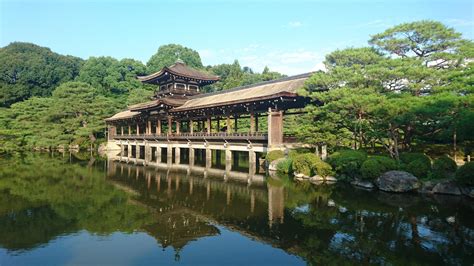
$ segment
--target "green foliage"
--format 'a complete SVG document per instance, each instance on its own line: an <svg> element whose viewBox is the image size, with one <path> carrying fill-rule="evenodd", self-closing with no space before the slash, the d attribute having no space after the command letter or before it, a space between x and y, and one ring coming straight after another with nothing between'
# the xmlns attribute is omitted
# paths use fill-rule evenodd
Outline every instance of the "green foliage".
<svg viewBox="0 0 474 266"><path fill-rule="evenodd" d="M456 180L460 183L464 185L470 186L474 186L474 162L467 162L457 170L456 175Z"/></svg>
<svg viewBox="0 0 474 266"><path fill-rule="evenodd" d="M320 160L315 154L310 153L307 153L303 154L299 154L293 158L292 166L293 172L303 174L307 176L311 176L315 174L315 170L313 166Z"/></svg>
<svg viewBox="0 0 474 266"><path fill-rule="evenodd" d="M333 176L334 174L334 172L331 165L325 162L318 158L314 161L311 167L312 167L312 171L316 174L323 177Z"/></svg>
<svg viewBox="0 0 474 266"><path fill-rule="evenodd" d="M457 165L455 161L449 157L445 155L433 161L432 174L431 176L434 178L444 178L452 176L456 171L457 169Z"/></svg>
<svg viewBox="0 0 474 266"><path fill-rule="evenodd" d="M424 164L425 164L426 167L423 168L426 168L431 169L431 161L430 157L429 157L423 153L405 152L407 153L401 153L400 156L400 161L405 164L408 164L414 161L419 161Z"/></svg>
<svg viewBox="0 0 474 266"><path fill-rule="evenodd" d="M198 52L192 49L182 46L178 44L168 44L160 46L155 54L151 56L147 63L148 72L152 73L160 71L164 67L168 67L172 65L179 59L183 60L188 66L199 69L202 69L203 67L200 56Z"/></svg>
<svg viewBox="0 0 474 266"><path fill-rule="evenodd" d="M377 178L382 174L387 171L393 170L397 169L397 166L396 161L390 158L383 156L372 156L366 160L362 165L360 170L361 174L364 179L373 180Z"/></svg>
<svg viewBox="0 0 474 266"><path fill-rule="evenodd" d="M283 158L285 155L283 151L279 150L275 150L267 153L266 158L266 159L269 163L277 159Z"/></svg>
<svg viewBox="0 0 474 266"><path fill-rule="evenodd" d="M296 173L301 173L308 176L317 175L315 174L325 177L329 176L334 174L331 165L323 161L313 153L302 153L304 154L299 154L295 156L291 159L292 161L292 170Z"/></svg>
<svg viewBox="0 0 474 266"><path fill-rule="evenodd" d="M419 159L410 162L403 167L403 169L417 177L422 179L426 178L430 175L431 167L423 160Z"/></svg>
<svg viewBox="0 0 474 266"><path fill-rule="evenodd" d="M70 56L64 56L53 52L48 48L38 46L30 43L14 42L5 47L0 48L0 106L9 106L13 103L27 99L33 96L49 96L51 93L60 83L73 80L78 75L82 60L78 58Z"/></svg>
<svg viewBox="0 0 474 266"><path fill-rule="evenodd" d="M348 177L352 178L360 176L360 168L363 163L367 158L367 154L363 151L351 150L341 150L336 152L335 152L328 157L328 163L332 166L336 173L344 177Z"/></svg>
<svg viewBox="0 0 474 266"><path fill-rule="evenodd" d="M293 165L293 160L289 158L287 158L281 161L277 164L277 172L285 174L292 174L293 172L292 163Z"/></svg>

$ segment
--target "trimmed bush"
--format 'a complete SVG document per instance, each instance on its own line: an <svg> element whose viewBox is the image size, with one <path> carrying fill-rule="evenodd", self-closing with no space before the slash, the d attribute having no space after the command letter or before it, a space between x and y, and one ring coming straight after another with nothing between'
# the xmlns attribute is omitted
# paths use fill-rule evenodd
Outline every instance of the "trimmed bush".
<svg viewBox="0 0 474 266"><path fill-rule="evenodd" d="M300 173L305 175L310 176L314 174L313 168L313 164L320 160L315 154L309 153L304 153L306 154L301 154L297 155L293 158L292 167L294 172L296 173Z"/></svg>
<svg viewBox="0 0 474 266"><path fill-rule="evenodd" d="M329 163L338 174L343 176L350 177L356 177L360 175L360 168L363 163L367 158L367 154L363 151L349 150L341 150L330 155L328 159Z"/></svg>
<svg viewBox="0 0 474 266"><path fill-rule="evenodd" d="M277 167L277 172L283 173L285 174L289 174L293 173L292 164L292 159L288 158L284 160L279 162L276 167Z"/></svg>
<svg viewBox="0 0 474 266"><path fill-rule="evenodd" d="M313 163L312 168L313 172L318 175L323 177L332 176L334 175L334 172L330 164L327 163L318 158L317 158L318 160Z"/></svg>
<svg viewBox="0 0 474 266"><path fill-rule="evenodd" d="M425 178L429 176L430 175L431 165L428 165L425 160L416 160L407 164L404 168L406 171L414 175L415 177L420 178Z"/></svg>
<svg viewBox="0 0 474 266"><path fill-rule="evenodd" d="M474 162L469 162L467 163L466 163L457 170L456 175L456 180L461 184L469 186L474 186Z"/></svg>
<svg viewBox="0 0 474 266"><path fill-rule="evenodd" d="M397 165L396 161L390 158L383 156L372 156L363 163L360 170L362 177L365 179L373 180L383 174L384 172L392 170L396 170L398 168Z"/></svg>
<svg viewBox="0 0 474 266"><path fill-rule="evenodd" d="M266 158L266 159L268 162L269 163L277 159L279 159L285 157L284 152L280 150L275 150L267 153Z"/></svg>
<svg viewBox="0 0 474 266"><path fill-rule="evenodd" d="M431 168L431 158L426 155L422 153L401 153L399 157L400 157L400 161L404 164L407 165L415 161L420 161L420 163L424 163L430 170Z"/></svg>
<svg viewBox="0 0 474 266"><path fill-rule="evenodd" d="M457 165L454 160L453 160L449 157L445 155L435 160L433 163L432 177L435 178L441 178L450 177L455 173L457 169Z"/></svg>

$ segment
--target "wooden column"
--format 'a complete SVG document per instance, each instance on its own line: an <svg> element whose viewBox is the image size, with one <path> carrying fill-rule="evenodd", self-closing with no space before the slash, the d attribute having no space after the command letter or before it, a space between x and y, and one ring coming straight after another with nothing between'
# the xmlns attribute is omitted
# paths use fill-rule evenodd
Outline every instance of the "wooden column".
<svg viewBox="0 0 474 266"><path fill-rule="evenodd" d="M156 131L157 136L159 134L161 134L161 120L157 120Z"/></svg>
<svg viewBox="0 0 474 266"><path fill-rule="evenodd" d="M140 132L139 128L139 124L137 122L136 127L136 135L139 135L139 130Z"/></svg>
<svg viewBox="0 0 474 266"><path fill-rule="evenodd" d="M227 115L226 121L227 129L227 133L231 133L231 127L230 123L231 119L230 120L230 115Z"/></svg>
<svg viewBox="0 0 474 266"><path fill-rule="evenodd" d="M124 133L124 129L122 125L121 127L121 134L123 137Z"/></svg>
<svg viewBox="0 0 474 266"><path fill-rule="evenodd" d="M172 134L172 119L169 115L168 120L168 134Z"/></svg>
<svg viewBox="0 0 474 266"><path fill-rule="evenodd" d="M282 144L283 140L283 112L281 111L274 111L270 108L269 107L268 116L268 147L271 147L273 145L278 145Z"/></svg>
<svg viewBox="0 0 474 266"><path fill-rule="evenodd" d="M180 132L181 121L176 121L176 132L179 136Z"/></svg>
<svg viewBox="0 0 474 266"><path fill-rule="evenodd" d="M193 133L193 120L190 120L189 123L189 130L192 135Z"/></svg>
<svg viewBox="0 0 474 266"><path fill-rule="evenodd" d="M180 150L182 150L178 147L175 147L175 164L180 164Z"/></svg>
<svg viewBox="0 0 474 266"><path fill-rule="evenodd" d="M238 132L238 115L235 115L234 118L234 132Z"/></svg>
<svg viewBox="0 0 474 266"><path fill-rule="evenodd" d="M210 134L211 132L211 117L208 117L207 120L207 133Z"/></svg>
<svg viewBox="0 0 474 266"><path fill-rule="evenodd" d="M132 126L128 125L128 135L131 135L131 127Z"/></svg>
<svg viewBox="0 0 474 266"><path fill-rule="evenodd" d="M255 131L255 118L254 113L252 110L250 113L250 133L254 133Z"/></svg>
<svg viewBox="0 0 474 266"><path fill-rule="evenodd" d="M151 121L148 120L147 123L147 134L150 135L151 135Z"/></svg>

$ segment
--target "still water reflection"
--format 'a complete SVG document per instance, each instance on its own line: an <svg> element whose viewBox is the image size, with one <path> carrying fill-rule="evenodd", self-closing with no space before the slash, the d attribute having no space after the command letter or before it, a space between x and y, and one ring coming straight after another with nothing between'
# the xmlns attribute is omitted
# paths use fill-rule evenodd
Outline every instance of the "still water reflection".
<svg viewBox="0 0 474 266"><path fill-rule="evenodd" d="M368 192L341 185L317 187L309 184L297 184L284 177L248 183L247 179L239 179L238 173L224 177L212 172L193 171L184 167L147 167L96 158L27 154L26 155L4 156L0 159L0 265L109 264L157 264L246 265L363 264L402 265L414 264L425 265L471 265L474 261L474 205L472 201L456 197L428 197Z"/></svg>

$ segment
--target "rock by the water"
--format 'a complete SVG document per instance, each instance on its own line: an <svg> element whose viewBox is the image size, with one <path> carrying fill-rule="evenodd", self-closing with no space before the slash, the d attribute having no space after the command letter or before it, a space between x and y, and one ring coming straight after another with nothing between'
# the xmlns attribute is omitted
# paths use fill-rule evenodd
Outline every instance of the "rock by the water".
<svg viewBox="0 0 474 266"><path fill-rule="evenodd" d="M333 207L336 206L335 202L334 201L330 199L329 201L328 199L328 205L329 207Z"/></svg>
<svg viewBox="0 0 474 266"><path fill-rule="evenodd" d="M420 183L416 177L409 173L404 171L388 171L375 180L375 184L380 190L390 192L407 192L416 190L420 187Z"/></svg>
<svg viewBox="0 0 474 266"><path fill-rule="evenodd" d="M438 194L460 195L461 195L461 191L458 186L454 181L450 180L451 181L447 181L438 183L433 187L432 192Z"/></svg>
<svg viewBox="0 0 474 266"><path fill-rule="evenodd" d="M337 182L337 179L335 177L331 176L327 176L326 178L325 176L325 181L330 182Z"/></svg>
<svg viewBox="0 0 474 266"><path fill-rule="evenodd" d="M301 173L295 173L294 176L298 178L300 178L309 179L310 177L305 175Z"/></svg>
<svg viewBox="0 0 474 266"><path fill-rule="evenodd" d="M281 162L285 160L285 158L280 158L278 159L277 159L273 161L269 164L268 169L270 171L277 171L277 165Z"/></svg>
<svg viewBox="0 0 474 266"><path fill-rule="evenodd" d="M359 180L355 180L351 182L352 185L366 189L372 189L374 188L374 184L372 182L368 181Z"/></svg>
<svg viewBox="0 0 474 266"><path fill-rule="evenodd" d="M462 194L464 194L466 196L474 199L474 187L462 187L461 190Z"/></svg>
<svg viewBox="0 0 474 266"><path fill-rule="evenodd" d="M447 222L451 224L455 223L455 221L456 221L454 216L449 216L451 217L447 217L446 220Z"/></svg>
<svg viewBox="0 0 474 266"><path fill-rule="evenodd" d="M324 177L317 175L316 175L312 177L311 176L310 181L323 181L325 180Z"/></svg>

